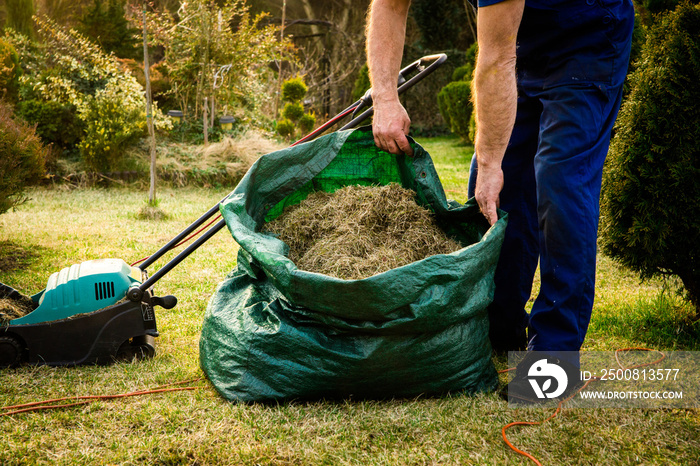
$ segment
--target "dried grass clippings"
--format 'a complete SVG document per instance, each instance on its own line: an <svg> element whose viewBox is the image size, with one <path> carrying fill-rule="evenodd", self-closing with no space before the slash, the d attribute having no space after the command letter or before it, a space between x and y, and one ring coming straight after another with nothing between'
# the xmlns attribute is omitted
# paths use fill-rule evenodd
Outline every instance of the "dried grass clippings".
<svg viewBox="0 0 700 466"><path fill-rule="evenodd" d="M263 232L273 233L290 246L289 257L300 269L324 274L343 279L361 279L411 263L436 254L446 254L461 249L462 245L448 237L438 226L432 213L415 202L415 192L393 183L382 187L348 186L333 193L317 192L311 194L299 204L286 208L281 216L263 226Z"/></svg>
<svg viewBox="0 0 700 466"><path fill-rule="evenodd" d="M7 325L11 320L25 316L34 310L33 302L30 297L22 296L18 299L15 299L7 297L0 297L0 325Z"/></svg>

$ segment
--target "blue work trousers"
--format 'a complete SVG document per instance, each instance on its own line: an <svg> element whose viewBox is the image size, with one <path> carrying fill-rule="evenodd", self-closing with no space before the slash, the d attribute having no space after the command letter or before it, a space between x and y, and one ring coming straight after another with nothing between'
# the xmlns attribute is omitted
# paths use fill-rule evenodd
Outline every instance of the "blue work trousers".
<svg viewBox="0 0 700 466"><path fill-rule="evenodd" d="M540 351L578 351L583 343L590 319L594 296L597 233L602 172L614 122L618 112L629 58L634 12L630 1L587 0L583 1L542 0L535 2L527 1L518 37L517 64L519 94L515 126L503 161L504 187L500 195L500 207L510 215L495 279L495 298L489 309L491 340L495 349L504 351L521 349L527 344L529 349ZM529 315L525 310L539 260L542 286ZM473 197L477 168L474 156L469 191Z"/></svg>

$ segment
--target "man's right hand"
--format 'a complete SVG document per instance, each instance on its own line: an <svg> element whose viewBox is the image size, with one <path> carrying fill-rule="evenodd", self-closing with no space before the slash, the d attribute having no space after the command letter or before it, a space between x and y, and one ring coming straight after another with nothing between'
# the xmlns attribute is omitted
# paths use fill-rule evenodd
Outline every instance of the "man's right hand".
<svg viewBox="0 0 700 466"><path fill-rule="evenodd" d="M499 199L504 183L503 173L501 167L490 168L478 166L475 193L475 197L480 209L480 210L491 226L498 222L498 209L500 205Z"/></svg>
<svg viewBox="0 0 700 466"><path fill-rule="evenodd" d="M401 63L407 18L410 0L372 0L368 21L367 34L367 53L369 70L372 87L372 94L374 110L373 125L373 132L376 145L381 149L391 153L412 155L413 151L406 137L409 131L410 120L406 111L399 101L396 85Z"/></svg>
<svg viewBox="0 0 700 466"><path fill-rule="evenodd" d="M410 124L410 119L405 109L398 100L380 101L374 100L374 114L372 127L376 145L383 150L395 154L400 154L413 155L413 150L408 141L407 136L409 132Z"/></svg>

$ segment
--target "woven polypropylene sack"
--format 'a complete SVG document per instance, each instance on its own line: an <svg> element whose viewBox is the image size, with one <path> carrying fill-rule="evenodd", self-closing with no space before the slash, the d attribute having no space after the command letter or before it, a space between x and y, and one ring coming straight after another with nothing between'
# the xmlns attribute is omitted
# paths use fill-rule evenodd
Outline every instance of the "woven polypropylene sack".
<svg viewBox="0 0 700 466"><path fill-rule="evenodd" d="M200 342L200 359L203 370L221 395L235 401L352 397L361 398L411 397L420 394L434 395L450 392L476 392L494 390L498 381L491 359L486 308L493 298L493 277L506 225L505 214L490 228L473 200L464 205L447 200L429 154L413 140L414 156L392 155L376 148L371 132L367 128L330 134L311 142L271 153L258 159L220 209L239 248L237 266L218 287L206 310ZM270 234L260 232L262 225L280 215L285 207L299 202L315 190L331 192L347 185L384 185L394 181L416 192L416 201L434 211L439 227L466 246L454 253L437 255L360 280L344 280L299 269L287 256L290 247Z"/></svg>

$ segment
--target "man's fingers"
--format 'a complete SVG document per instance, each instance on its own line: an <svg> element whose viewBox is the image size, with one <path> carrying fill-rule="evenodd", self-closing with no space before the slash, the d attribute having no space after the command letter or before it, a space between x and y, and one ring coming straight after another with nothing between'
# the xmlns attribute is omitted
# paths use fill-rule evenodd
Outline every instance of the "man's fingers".
<svg viewBox="0 0 700 466"><path fill-rule="evenodd" d="M396 141L401 154L402 153L411 156L413 155L413 149L408 141L408 140L405 135L402 134L400 138Z"/></svg>
<svg viewBox="0 0 700 466"><path fill-rule="evenodd" d="M386 151L397 155L401 153L401 152L398 145L397 145L393 139L387 139L386 142Z"/></svg>
<svg viewBox="0 0 700 466"><path fill-rule="evenodd" d="M497 212L497 208L495 203L494 203L487 205L486 212L485 211L484 214L486 218L490 225L494 225L497 222L498 218Z"/></svg>
<svg viewBox="0 0 700 466"><path fill-rule="evenodd" d="M410 127L410 120L405 110L397 99L383 102L379 99L375 99L375 110L373 122L373 130L375 137L375 142L380 149L397 155L405 153L411 155L413 151L406 137Z"/></svg>

